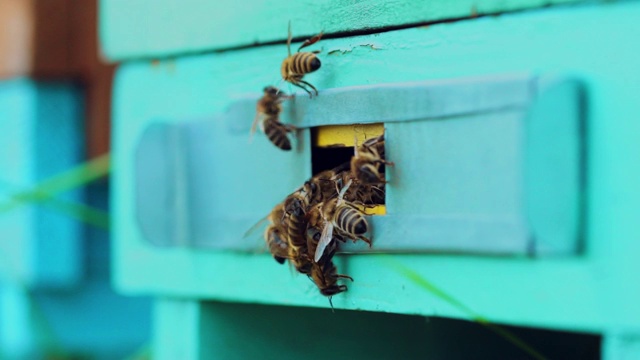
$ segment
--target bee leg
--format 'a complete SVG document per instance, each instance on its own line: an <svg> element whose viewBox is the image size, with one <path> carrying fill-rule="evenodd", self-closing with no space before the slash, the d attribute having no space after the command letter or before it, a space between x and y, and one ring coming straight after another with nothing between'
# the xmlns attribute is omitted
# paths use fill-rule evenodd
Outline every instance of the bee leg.
<svg viewBox="0 0 640 360"><path fill-rule="evenodd" d="M304 81L300 80L293 82L290 83L297 87L301 88L302 89L308 93L310 98L312 98L312 93L306 88L299 83L305 83Z"/></svg>
<svg viewBox="0 0 640 360"><path fill-rule="evenodd" d="M308 39L299 47L298 52L303 48L311 45L317 42L322 38L323 34L323 32L322 32L317 35L313 36L313 37Z"/></svg>
<svg viewBox="0 0 640 360"><path fill-rule="evenodd" d="M364 236L361 236L358 238L366 242L369 246L370 248L372 245L372 240Z"/></svg>
<svg viewBox="0 0 640 360"><path fill-rule="evenodd" d="M341 278L348 279L353 282L354 281L352 277L345 275L338 274L337 273L336 278ZM345 287L345 291L346 289L346 285L341 285Z"/></svg>
<svg viewBox="0 0 640 360"><path fill-rule="evenodd" d="M395 165L394 162L387 161L383 159L379 160L376 162L391 166L394 166Z"/></svg>
<svg viewBox="0 0 640 360"><path fill-rule="evenodd" d="M318 96L318 90L311 84L305 81L300 79L299 82L304 84L310 87L315 91L315 95Z"/></svg>
<svg viewBox="0 0 640 360"><path fill-rule="evenodd" d="M293 125L287 124L283 124L284 126L287 130L287 132L293 132L297 131L297 127Z"/></svg>
<svg viewBox="0 0 640 360"><path fill-rule="evenodd" d="M291 25L291 21L289 21L288 26L288 36L287 45L288 55L291 56L290 43L291 45L292 38Z"/></svg>
<svg viewBox="0 0 640 360"><path fill-rule="evenodd" d="M287 95L283 93L280 93L276 96L278 96L278 99L276 101L277 104L281 104L282 103L286 100L293 98L293 95Z"/></svg>
<svg viewBox="0 0 640 360"><path fill-rule="evenodd" d="M261 114L257 114L256 117L255 117L250 130L250 142L251 142L253 134L256 132L258 126L261 125L262 125L261 120L263 120Z"/></svg>

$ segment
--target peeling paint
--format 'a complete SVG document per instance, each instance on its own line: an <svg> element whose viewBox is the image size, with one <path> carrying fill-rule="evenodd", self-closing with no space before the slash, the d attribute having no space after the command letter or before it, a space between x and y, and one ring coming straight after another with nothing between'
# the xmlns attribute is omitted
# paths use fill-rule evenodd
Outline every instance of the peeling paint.
<svg viewBox="0 0 640 360"><path fill-rule="evenodd" d="M379 44L375 43L366 43L364 44L360 44L355 46L343 47L336 48L328 52L328 55L339 54L340 55L352 52L356 49L360 47L368 48L372 50L379 50L383 49L383 46Z"/></svg>

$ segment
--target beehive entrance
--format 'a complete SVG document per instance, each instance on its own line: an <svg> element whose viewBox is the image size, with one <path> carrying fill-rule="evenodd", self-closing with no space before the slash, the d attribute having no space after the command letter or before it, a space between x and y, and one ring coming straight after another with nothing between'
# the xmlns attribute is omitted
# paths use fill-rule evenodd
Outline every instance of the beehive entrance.
<svg viewBox="0 0 640 360"><path fill-rule="evenodd" d="M313 175L317 174L323 171L333 169L342 166L348 171L349 167L349 163L354 155L354 145L360 145L367 140L384 134L384 125L381 123L378 124L330 126L311 128L312 143L311 160ZM364 209L366 214L377 215L381 215L385 213L385 195L380 200L366 205L378 205ZM384 164L380 168L383 175L384 173Z"/></svg>

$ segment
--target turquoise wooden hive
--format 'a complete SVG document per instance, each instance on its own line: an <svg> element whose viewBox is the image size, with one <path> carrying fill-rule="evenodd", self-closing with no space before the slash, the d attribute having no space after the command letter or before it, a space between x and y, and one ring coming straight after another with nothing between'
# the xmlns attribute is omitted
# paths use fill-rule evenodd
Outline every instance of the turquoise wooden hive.
<svg viewBox="0 0 640 360"><path fill-rule="evenodd" d="M168 0L129 3L102 1L101 45L109 58L121 62L114 88L114 196L115 223L114 282L122 291L157 296L154 348L159 359L267 356L271 357L326 357L328 351L355 357L422 356L433 355L442 344L427 335L426 325L385 313L483 320L506 324L602 335L602 359L639 356L640 292L636 290L640 231L635 223L640 206L638 147L640 135L638 95L640 88L639 4L633 1L611 4L577 2L537 9L548 2L482 1L367 3L277 1L267 7L258 2L242 9L225 2L179 4ZM313 133L331 125L380 124L384 126L387 156L396 166L387 168L386 214L372 217L374 247L351 245L335 258L339 269L355 279L348 291L333 298L335 308L359 311L330 313L327 301L308 280L275 263L258 236L244 239L242 234L313 173ZM281 152L260 135L249 145L248 133L263 86L279 83L279 67L286 54L286 23L291 20L297 42L324 29L327 37L320 42L322 68L304 78L321 90L318 98L308 99L304 93L287 103L281 119L301 128L293 152ZM387 346L376 336L396 326ZM343 337L330 332L334 326L349 329ZM289 307L327 307L324 317L314 310ZM298 342L287 339L286 330L299 334ZM448 295L420 287L431 284ZM294 320L308 316L308 327ZM333 344L331 350L318 346L316 342ZM133 14L147 13L143 20Z"/></svg>

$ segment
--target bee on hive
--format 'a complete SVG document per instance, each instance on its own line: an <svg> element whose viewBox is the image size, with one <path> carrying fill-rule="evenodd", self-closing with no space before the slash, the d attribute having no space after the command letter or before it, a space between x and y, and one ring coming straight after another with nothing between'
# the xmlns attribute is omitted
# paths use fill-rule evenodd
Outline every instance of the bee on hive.
<svg viewBox="0 0 640 360"><path fill-rule="evenodd" d="M368 223L363 213L352 203L343 199L344 195L353 182L350 180L340 191L337 197L329 200L323 203L321 209L321 215L326 224L323 229L321 237L318 243L314 258L316 262L322 257L327 247L332 243L334 231L337 230L340 235L346 238L357 239L363 240L371 246L371 240L365 236L369 228Z"/></svg>
<svg viewBox="0 0 640 360"><path fill-rule="evenodd" d="M284 217L284 203L282 202L276 205L267 216L266 216L253 225L250 229L245 232L244 237L245 239L261 229L265 222L269 223L264 232L263 237L269 251L278 263L283 264L289 257L289 245L287 239L286 228L282 220Z"/></svg>
<svg viewBox="0 0 640 360"><path fill-rule="evenodd" d="M359 183L365 185L372 185L383 184L386 182L383 175L380 171L380 164L390 165L394 165L393 163L385 160L384 155L384 134L375 138L370 139L366 141L361 145L355 147L355 154L351 160L351 172L353 177L358 180Z"/></svg>
<svg viewBox="0 0 640 360"><path fill-rule="evenodd" d="M286 229L287 239L289 247L289 258L292 263L298 272L305 274L310 274L311 264L307 255L307 243L306 239L307 219L307 211L308 199L305 195L303 189L290 195L284 200L285 212L283 224Z"/></svg>
<svg viewBox="0 0 640 360"><path fill-rule="evenodd" d="M317 97L319 91L311 84L303 80L304 75L315 71L319 69L322 64L316 55L321 51L304 52L300 52L300 50L317 42L321 39L323 32L307 40L301 45L296 53L292 55L290 47L292 39L291 24L289 21L287 47L288 55L282 63L281 68L282 79L304 90L312 97L312 92L306 87L309 87L314 90Z"/></svg>
<svg viewBox="0 0 640 360"><path fill-rule="evenodd" d="M288 248L289 248L288 244L277 226L270 224L266 229L264 237L270 252L278 263L283 264L288 257L289 253Z"/></svg>
<svg viewBox="0 0 640 360"><path fill-rule="evenodd" d="M331 308L333 309L332 298L333 296L348 290L347 286L343 284L338 284L338 280L341 278L352 280L354 279L349 276L340 274L337 273L337 269L331 258L333 257L333 253L328 255L328 260L321 263L314 262L311 271L311 278L318 288L321 294L328 297ZM333 252L335 252L334 248Z"/></svg>
<svg viewBox="0 0 640 360"><path fill-rule="evenodd" d="M252 136L255 132L258 125L263 133L264 132L272 143L279 148L286 151L291 150L291 143L288 137L288 132L294 132L297 130L295 126L281 123L279 117L282 110L282 102L290 97L283 93L273 86L268 86L263 89L264 94L259 100L256 107L257 112L250 132Z"/></svg>

